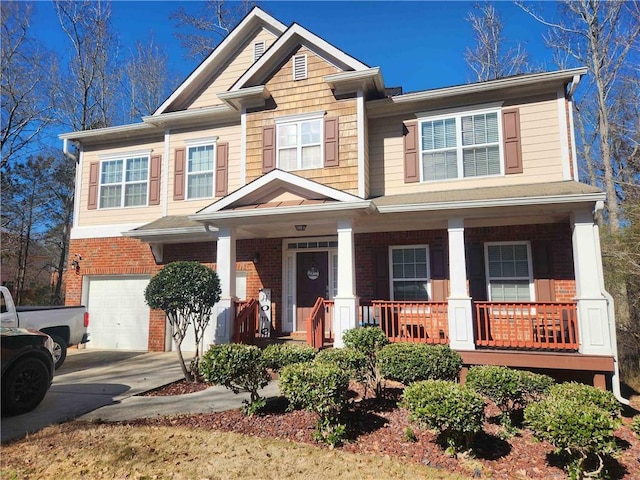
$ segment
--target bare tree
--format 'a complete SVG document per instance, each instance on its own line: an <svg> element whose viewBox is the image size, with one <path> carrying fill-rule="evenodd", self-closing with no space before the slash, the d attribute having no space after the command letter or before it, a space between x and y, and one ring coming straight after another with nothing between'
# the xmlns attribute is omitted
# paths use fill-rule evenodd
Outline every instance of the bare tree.
<svg viewBox="0 0 640 480"><path fill-rule="evenodd" d="M486 3L482 5L476 4L473 11L469 13L466 19L472 26L475 42L475 47L467 48L465 54L465 59L468 65L474 73L478 81L490 80L527 72L532 70L528 62L528 55L520 43L510 46L510 42L503 36L503 21L492 3Z"/></svg>
<svg viewBox="0 0 640 480"><path fill-rule="evenodd" d="M118 91L120 83L120 70L116 64L118 52L118 43L110 25L110 2L102 0L93 1L87 0L60 0L54 2L60 24L71 43L71 56L69 60L69 71L61 76L56 91L56 109L60 114L62 123L76 130L84 130L111 126L115 106L118 100Z"/></svg>
<svg viewBox="0 0 640 480"><path fill-rule="evenodd" d="M204 59L213 49L249 11L255 5L255 1L245 0L239 1L208 0L200 2L201 6L196 13L192 14L182 7L172 13L170 18L176 21L178 27L187 31L176 34L182 45L187 51L187 56L199 60Z"/></svg>
<svg viewBox="0 0 640 480"><path fill-rule="evenodd" d="M33 4L12 1L0 2L0 10L2 19L0 44L1 56L0 62L1 68L0 76L1 108L0 144L2 155L0 167L5 166L14 155L24 151L31 145L36 144L41 132L52 121L48 92L50 88L48 79L53 57L38 44L30 33L30 21L33 11Z"/></svg>
<svg viewBox="0 0 640 480"><path fill-rule="evenodd" d="M556 58L563 57L574 63L587 66L590 71L589 81L591 88L587 95L593 95L594 101L593 105L579 101L577 112L583 118L578 122L583 122L585 133L590 127L597 137L597 144L586 143L591 147L587 160L594 167L594 156L600 156L602 164L602 183L607 195L606 210L608 217L608 228L613 234L620 230L620 211L618 203L619 187L614 169L614 159L612 151L613 96L616 83L630 66L638 63L630 60L630 53L637 53L640 25L639 5L635 2L582 0L566 0L559 4L560 12L558 23L549 21L532 9L530 5L519 2L519 6L541 23L551 28L546 39L547 44L557 52ZM597 151L592 150L597 146Z"/></svg>
<svg viewBox="0 0 640 480"><path fill-rule="evenodd" d="M137 42L124 69L125 75L123 84L125 100L128 104L127 121L132 122L142 116L152 114L162 102L170 93L177 82L169 80L168 63L168 55L165 49L156 43L154 37L150 35L147 43Z"/></svg>

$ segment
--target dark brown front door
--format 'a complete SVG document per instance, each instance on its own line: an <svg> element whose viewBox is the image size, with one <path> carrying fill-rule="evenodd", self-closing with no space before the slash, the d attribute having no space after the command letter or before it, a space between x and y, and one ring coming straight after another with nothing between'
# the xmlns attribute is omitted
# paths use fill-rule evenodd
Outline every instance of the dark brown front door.
<svg viewBox="0 0 640 480"><path fill-rule="evenodd" d="M298 252L296 256L296 273L297 323L296 331L306 331L306 321L318 297L327 298L328 288L328 252Z"/></svg>

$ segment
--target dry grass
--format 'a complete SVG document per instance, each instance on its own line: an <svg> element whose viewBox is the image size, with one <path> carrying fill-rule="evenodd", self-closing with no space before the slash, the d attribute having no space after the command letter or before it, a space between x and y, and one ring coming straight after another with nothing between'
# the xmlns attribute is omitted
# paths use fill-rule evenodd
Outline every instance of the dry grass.
<svg viewBox="0 0 640 480"><path fill-rule="evenodd" d="M0 475L3 480L28 478L39 479L113 479L245 479L249 478L280 479L338 478L343 479L459 479L463 477L411 463L404 464L386 457L361 455L277 440L260 439L237 434L172 427L139 427L74 422L48 428L17 442L2 447Z"/></svg>

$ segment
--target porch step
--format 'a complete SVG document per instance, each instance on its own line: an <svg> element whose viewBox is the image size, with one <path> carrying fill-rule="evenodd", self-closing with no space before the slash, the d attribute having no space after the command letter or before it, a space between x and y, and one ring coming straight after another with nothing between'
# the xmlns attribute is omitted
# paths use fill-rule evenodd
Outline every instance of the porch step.
<svg viewBox="0 0 640 480"><path fill-rule="evenodd" d="M277 337L263 338L257 337L255 340L255 344L260 347L263 348L269 345L276 344L295 344L306 345L306 333L302 332L298 333L294 332L292 334L276 336Z"/></svg>

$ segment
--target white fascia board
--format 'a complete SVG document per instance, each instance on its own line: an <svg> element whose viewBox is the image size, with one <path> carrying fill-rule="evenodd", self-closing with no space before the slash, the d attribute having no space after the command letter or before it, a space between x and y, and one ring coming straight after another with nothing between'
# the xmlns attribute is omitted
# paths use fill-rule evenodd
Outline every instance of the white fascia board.
<svg viewBox="0 0 640 480"><path fill-rule="evenodd" d="M308 214L328 212L327 213L351 211L362 211L371 210L373 204L371 200L359 200L354 202L341 202L326 204L314 204L282 207L264 208L259 208L247 210L235 210L209 213L203 212L193 215L187 217L192 220L202 222L231 219L236 220L248 219L258 217L275 217L284 215L299 214L310 215Z"/></svg>
<svg viewBox="0 0 640 480"><path fill-rule="evenodd" d="M276 33L281 34L286 30L286 26L259 8L255 7L224 39L213 51L165 101L154 113L153 116L163 114L166 109L205 72L216 62L223 59L228 50L233 50L235 45L245 40L247 32L255 28L261 21L269 28Z"/></svg>
<svg viewBox="0 0 640 480"><path fill-rule="evenodd" d="M342 202L352 202L361 200L358 197L326 186L308 179L297 176L279 169L275 169L217 201L201 210L198 214L205 213L214 213L232 205L236 202L249 195L266 187L273 182L278 182L291 185L294 190L307 190L332 199Z"/></svg>
<svg viewBox="0 0 640 480"><path fill-rule="evenodd" d="M420 211L451 210L496 207L525 206L556 204L583 203L590 203L599 201L603 201L606 197L605 193L594 193L592 194L560 195L553 196L531 197L523 197L500 199L492 199L454 202L444 202L422 203L407 204L383 206L376 205L377 209L380 213L398 213Z"/></svg>
<svg viewBox="0 0 640 480"><path fill-rule="evenodd" d="M236 91L224 92L217 94L218 98L234 109L239 111L242 107L249 108L262 106L265 104L265 100L270 97L270 93L265 85L259 85L257 86L244 88Z"/></svg>
<svg viewBox="0 0 640 480"><path fill-rule="evenodd" d="M122 232L122 236L139 239L146 242L174 243L182 241L186 239L190 241L201 240L209 240L213 238L218 231L215 227L206 230L204 226L198 227L191 227L172 229L135 230Z"/></svg>
<svg viewBox="0 0 640 480"><path fill-rule="evenodd" d="M336 88L340 87L342 90L346 90L350 88L354 90L361 88L365 90L369 90L372 88L366 88L372 86L377 91L382 91L384 88L384 83L381 72L379 67L374 67L366 70L341 72L334 74L326 75L323 80L328 83L331 88Z"/></svg>
<svg viewBox="0 0 640 480"><path fill-rule="evenodd" d="M78 140L99 138L111 135L116 135L126 133L134 133L147 131L152 132L157 129L155 126L144 123L137 123L133 124L130 124L118 126L101 128L99 129L88 130L59 134L58 137L63 140L69 140L73 141Z"/></svg>
<svg viewBox="0 0 640 480"><path fill-rule="evenodd" d="M235 111L226 105L216 105L218 106L207 107L191 110L186 110L142 117L143 122L156 126L162 126L164 127L168 125L174 126L182 121L198 120L205 119L209 120L235 113Z"/></svg>
<svg viewBox="0 0 640 480"><path fill-rule="evenodd" d="M277 59L281 54L280 50L287 45L289 41L294 40L296 36L306 43L312 45L325 52L336 60L354 70L368 70L370 67L348 55L298 24L295 23L284 32L259 60L254 63L234 84L228 91L236 91L241 89L247 81L269 64L272 59Z"/></svg>

